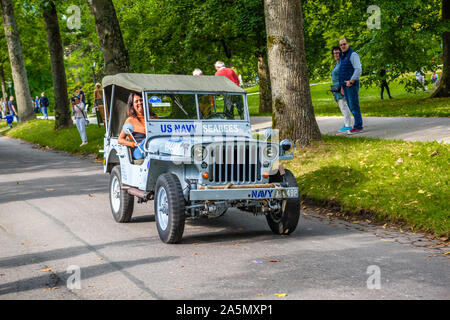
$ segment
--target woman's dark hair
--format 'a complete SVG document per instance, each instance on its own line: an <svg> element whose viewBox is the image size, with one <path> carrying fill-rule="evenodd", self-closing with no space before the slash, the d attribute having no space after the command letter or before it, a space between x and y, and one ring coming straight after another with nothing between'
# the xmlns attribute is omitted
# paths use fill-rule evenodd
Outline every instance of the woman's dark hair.
<svg viewBox="0 0 450 320"><path fill-rule="evenodd" d="M334 51L338 50L341 54L342 52L339 46L335 46L333 48L332 46L332 51L331 52L333 56L334 52Z"/></svg>
<svg viewBox="0 0 450 320"><path fill-rule="evenodd" d="M133 106L134 95L135 96L136 95L140 97L140 95L136 92L131 92L128 99L127 106L127 110L128 116L132 116L136 118L137 118L137 114Z"/></svg>

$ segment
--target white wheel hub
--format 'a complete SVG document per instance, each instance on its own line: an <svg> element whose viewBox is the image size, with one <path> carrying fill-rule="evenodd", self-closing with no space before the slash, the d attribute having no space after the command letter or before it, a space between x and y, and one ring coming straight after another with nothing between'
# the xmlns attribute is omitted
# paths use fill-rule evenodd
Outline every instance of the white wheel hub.
<svg viewBox="0 0 450 320"><path fill-rule="evenodd" d="M162 230L166 230L167 226L168 226L169 214L169 208L167 194L166 190L162 186L159 190L157 197L157 212L156 212L158 219L158 223L160 227Z"/></svg>
<svg viewBox="0 0 450 320"><path fill-rule="evenodd" d="M121 201L120 197L121 193L120 186L120 182L117 176L114 176L112 180L110 192L111 204L114 212L118 212L120 208Z"/></svg>

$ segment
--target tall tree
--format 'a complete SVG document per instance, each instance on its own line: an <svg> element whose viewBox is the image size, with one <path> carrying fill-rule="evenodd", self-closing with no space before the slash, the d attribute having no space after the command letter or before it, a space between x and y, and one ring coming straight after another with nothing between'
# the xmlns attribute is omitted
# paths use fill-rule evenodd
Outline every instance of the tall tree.
<svg viewBox="0 0 450 320"><path fill-rule="evenodd" d="M60 32L57 12L53 1L44 1L42 5L43 9L43 15L47 32L48 46L50 54L50 58L52 73L54 92L55 130L64 128L71 127L73 124L69 107L67 88L67 84L64 63L64 54Z"/></svg>
<svg viewBox="0 0 450 320"><path fill-rule="evenodd" d="M273 127L279 130L280 138L291 138L297 145L306 146L314 140L321 140L321 135L314 114L311 97L304 42L302 10L300 0L264 0L267 38L268 56L272 93L273 107Z"/></svg>
<svg viewBox="0 0 450 320"><path fill-rule="evenodd" d="M4 64L7 60L7 58L4 58L4 60L0 60L0 81L2 96L4 100L7 99L8 95L6 89L6 84L4 68Z"/></svg>
<svg viewBox="0 0 450 320"><path fill-rule="evenodd" d="M129 58L127 50L124 43L119 23L112 0L88 0L91 12L95 19L96 28L100 44L104 59L105 67L105 73L108 75L124 72L128 72L130 68Z"/></svg>
<svg viewBox="0 0 450 320"><path fill-rule="evenodd" d="M27 74L22 53L22 49L13 7L12 0L0 0L0 3L2 11L3 24L9 53L11 67L17 102L17 107L20 121L26 121L35 118L35 115L29 88Z"/></svg>
<svg viewBox="0 0 450 320"><path fill-rule="evenodd" d="M443 40L443 70L439 87L437 88L432 97L450 97L450 0L442 0L442 21L445 28L442 36Z"/></svg>

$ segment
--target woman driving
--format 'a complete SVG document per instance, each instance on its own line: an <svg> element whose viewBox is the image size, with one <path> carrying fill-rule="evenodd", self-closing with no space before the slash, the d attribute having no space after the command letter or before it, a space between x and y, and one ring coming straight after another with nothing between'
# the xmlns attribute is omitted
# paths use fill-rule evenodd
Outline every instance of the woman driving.
<svg viewBox="0 0 450 320"><path fill-rule="evenodd" d="M145 126L144 105L142 97L138 93L132 92L129 96L127 104L127 111L128 117L125 122L132 124L134 128L134 132L132 134L137 143L137 144L122 130L120 134L118 139L118 143L133 148L132 153L134 159L136 160L143 159L145 156L141 149L143 149L143 145L145 142L146 133L145 130ZM155 114L150 118L158 118ZM139 149L138 144L140 147Z"/></svg>

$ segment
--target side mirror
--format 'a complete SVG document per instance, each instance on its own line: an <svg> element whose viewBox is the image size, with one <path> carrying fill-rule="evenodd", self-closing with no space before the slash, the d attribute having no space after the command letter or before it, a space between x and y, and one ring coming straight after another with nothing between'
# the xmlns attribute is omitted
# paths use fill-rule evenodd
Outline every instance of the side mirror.
<svg viewBox="0 0 450 320"><path fill-rule="evenodd" d="M124 133L129 134L131 135L134 131L134 128L132 124L130 123L126 123L123 125L123 129L122 129Z"/></svg>

